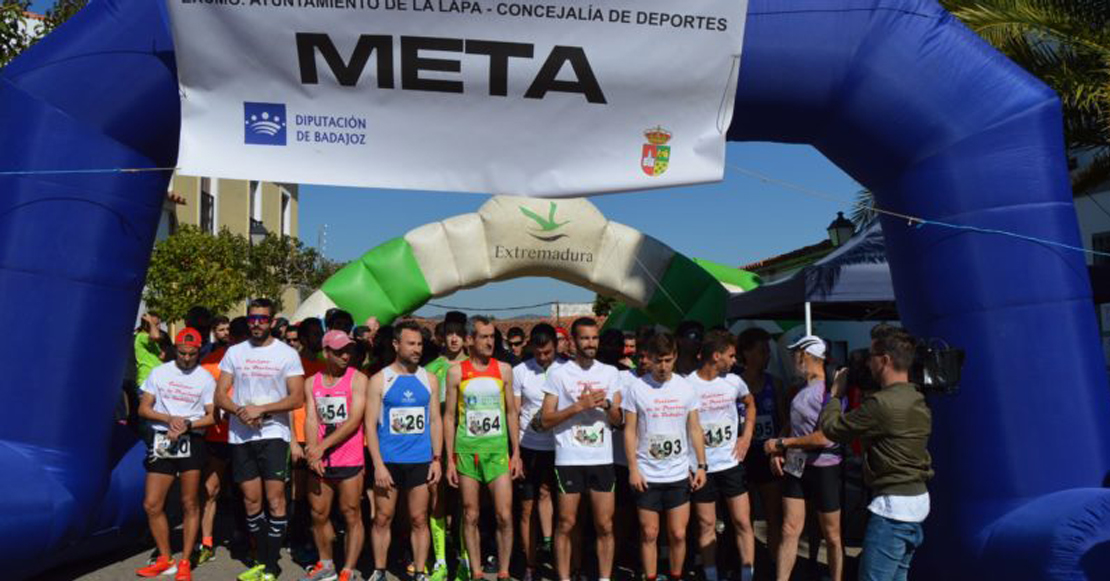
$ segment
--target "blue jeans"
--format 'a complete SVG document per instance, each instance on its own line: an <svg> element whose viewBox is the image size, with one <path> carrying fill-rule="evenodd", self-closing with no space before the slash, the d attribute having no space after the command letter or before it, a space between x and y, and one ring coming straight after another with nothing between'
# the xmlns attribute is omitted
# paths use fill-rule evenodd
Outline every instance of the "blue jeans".
<svg viewBox="0 0 1110 581"><path fill-rule="evenodd" d="M924 537L922 523L909 523L894 520L870 513L860 562L859 581L906 581L911 560L916 549L922 544Z"/></svg>

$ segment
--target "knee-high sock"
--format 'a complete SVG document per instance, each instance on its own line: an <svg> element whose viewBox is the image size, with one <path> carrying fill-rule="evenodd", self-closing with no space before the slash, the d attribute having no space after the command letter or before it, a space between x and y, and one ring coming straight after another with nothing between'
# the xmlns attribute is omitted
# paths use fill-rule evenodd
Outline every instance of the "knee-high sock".
<svg viewBox="0 0 1110 581"><path fill-rule="evenodd" d="M267 544L266 518L264 512L260 512L254 515L247 515L246 522L248 532L254 541L256 553L256 561L260 563L265 562L268 543Z"/></svg>
<svg viewBox="0 0 1110 581"><path fill-rule="evenodd" d="M446 517L437 518L433 516L430 520L430 525L434 557L437 564L446 562Z"/></svg>
<svg viewBox="0 0 1110 581"><path fill-rule="evenodd" d="M269 520L267 550L266 556L264 561L268 573L277 574L277 564L280 558L280 550L283 545L288 526L288 522L287 517L273 517L271 516Z"/></svg>

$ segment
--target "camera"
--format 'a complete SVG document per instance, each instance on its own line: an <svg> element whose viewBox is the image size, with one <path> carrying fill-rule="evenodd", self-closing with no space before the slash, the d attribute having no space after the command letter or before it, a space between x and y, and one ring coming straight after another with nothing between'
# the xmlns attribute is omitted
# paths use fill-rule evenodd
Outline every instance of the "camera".
<svg viewBox="0 0 1110 581"><path fill-rule="evenodd" d="M927 394L954 395L959 392L959 384L965 359L965 351L958 349L952 348L942 340L935 339L927 341L918 341L916 348L914 362L910 369L909 378L912 383L916 384L921 391Z"/></svg>

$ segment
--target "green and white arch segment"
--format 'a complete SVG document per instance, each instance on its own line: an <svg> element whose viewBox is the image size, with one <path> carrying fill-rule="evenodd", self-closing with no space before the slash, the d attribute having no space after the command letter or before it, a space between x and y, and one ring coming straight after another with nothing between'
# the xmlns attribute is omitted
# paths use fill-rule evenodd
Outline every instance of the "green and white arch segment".
<svg viewBox="0 0 1110 581"><path fill-rule="evenodd" d="M295 320L322 315L328 308L339 307L352 313L358 322L374 315L384 324L412 312L430 300L492 282L526 276L552 277L614 297L632 307L643 310L654 322L672 328L686 318L712 325L723 323L728 290L706 269L659 241L625 225L609 221L587 199L547 199L499 196L490 199L475 213L461 215L415 228L402 236L375 247L337 272L303 303L294 316Z"/></svg>
<svg viewBox="0 0 1110 581"><path fill-rule="evenodd" d="M694 257L692 260L716 279L731 294L747 292L761 285L761 279L757 274L718 263ZM648 313L623 303L617 303L611 312L604 325L605 329L635 330L645 325L654 324L654 320Z"/></svg>

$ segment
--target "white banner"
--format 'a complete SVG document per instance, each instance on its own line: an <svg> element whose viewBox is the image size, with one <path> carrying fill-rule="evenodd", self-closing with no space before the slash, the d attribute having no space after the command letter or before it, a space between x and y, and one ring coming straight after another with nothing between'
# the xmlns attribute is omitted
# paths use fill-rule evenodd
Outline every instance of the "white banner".
<svg viewBox="0 0 1110 581"><path fill-rule="evenodd" d="M169 0L182 98L182 121L179 166L184 174L302 183L551 196L568 196L722 180L726 134L731 118L748 0L616 0L594 5L574 0L511 1L489 0Z"/></svg>

